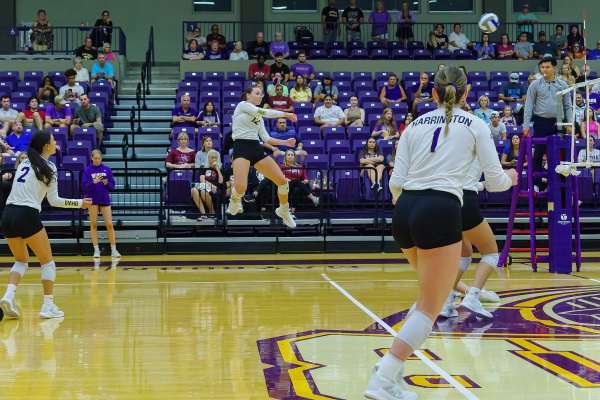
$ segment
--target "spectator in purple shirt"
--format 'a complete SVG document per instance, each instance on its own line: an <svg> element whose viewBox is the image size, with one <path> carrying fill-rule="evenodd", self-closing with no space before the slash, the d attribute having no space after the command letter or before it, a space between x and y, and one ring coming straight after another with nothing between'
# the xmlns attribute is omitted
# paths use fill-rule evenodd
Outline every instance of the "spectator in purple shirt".
<svg viewBox="0 0 600 400"><path fill-rule="evenodd" d="M281 53L285 59L289 57L289 47L287 43L284 39L282 32L276 32L274 35L274 40L270 43L269 48L270 55L274 59L277 53Z"/></svg>
<svg viewBox="0 0 600 400"><path fill-rule="evenodd" d="M54 104L51 104L46 107L45 126L47 128L57 127L66 128L70 126L72 119L72 112L70 107L66 107L66 101L60 96L56 96L54 99Z"/></svg>
<svg viewBox="0 0 600 400"><path fill-rule="evenodd" d="M295 80L297 76L302 76L308 81L314 79L315 75L314 71L314 67L310 64L306 62L307 57L305 51L301 50L298 54L298 63L292 65L290 69L290 80Z"/></svg>
<svg viewBox="0 0 600 400"><path fill-rule="evenodd" d="M194 129L198 113L195 109L191 107L191 97L188 95L182 95L181 98L181 105L175 107L172 111L172 127L190 127ZM173 136L173 132L171 132L171 137Z"/></svg>
<svg viewBox="0 0 600 400"><path fill-rule="evenodd" d="M375 2L375 10L372 11L369 16L369 21L372 25L372 33L371 35L373 40L388 40L388 25L392 20L391 16L387 10L385 9L383 1L379 0Z"/></svg>
<svg viewBox="0 0 600 400"><path fill-rule="evenodd" d="M205 56L205 60L223 60L227 59L225 52L225 50L222 50L219 46L219 42L215 40L211 42L208 50L206 51Z"/></svg>

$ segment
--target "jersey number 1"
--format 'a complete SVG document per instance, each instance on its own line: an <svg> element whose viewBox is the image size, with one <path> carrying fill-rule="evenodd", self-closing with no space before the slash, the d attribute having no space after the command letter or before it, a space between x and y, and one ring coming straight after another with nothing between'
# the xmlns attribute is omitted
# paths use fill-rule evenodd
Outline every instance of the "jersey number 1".
<svg viewBox="0 0 600 400"><path fill-rule="evenodd" d="M22 174L17 180L17 181L21 183L25 183L25 178L29 172L30 171L30 167L23 167Z"/></svg>
<svg viewBox="0 0 600 400"><path fill-rule="evenodd" d="M442 127L438 127L434 132L431 147L430 152L435 152L438 142Z"/></svg>

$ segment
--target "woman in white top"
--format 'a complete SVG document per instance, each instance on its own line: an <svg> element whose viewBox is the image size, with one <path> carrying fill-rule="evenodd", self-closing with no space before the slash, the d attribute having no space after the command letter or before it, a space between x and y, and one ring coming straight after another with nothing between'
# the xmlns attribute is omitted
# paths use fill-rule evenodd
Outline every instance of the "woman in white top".
<svg viewBox="0 0 600 400"><path fill-rule="evenodd" d="M248 174L250 166L254 166L257 172L273 182L278 188L279 207L274 211L288 227L294 228L296 224L290 212L288 199L289 187L288 181L274 159L267 155L260 141L273 146L284 146L294 148L296 142L294 138L283 140L275 139L269 136L264 125L263 117L270 118L286 118L294 123L298 120L295 114L269 109L258 108L264 95L262 90L257 87L250 87L243 92L242 100L236 107L232 120L233 158L232 165L233 169L234 183L228 208L227 213L232 216L243 212L241 200L247 189Z"/></svg>
<svg viewBox="0 0 600 400"><path fill-rule="evenodd" d="M479 160L487 179L486 184L489 191L505 191L517 182L516 171L503 172L489 129L484 122L457 107L461 98L466 98L468 91L466 75L457 67L446 67L436 73L433 97L440 107L436 110L421 116L413 121L400 137L392 175L389 184L395 206L392 226L394 237L410 263L418 271L419 285L419 297L415 309L409 313L389 351L377 364L365 392L366 397L372 399L416 399L416 394L404 389L402 377L404 362L415 350L419 349L429 335L447 296L454 285L459 268L462 236L461 205L465 178L475 159Z"/></svg>
<svg viewBox="0 0 600 400"><path fill-rule="evenodd" d="M56 142L51 134L45 130L36 132L33 136L27 153L29 158L22 162L17 168L13 182L12 189L2 216L2 228L8 244L15 261L8 278L8 286L6 292L0 301L0 307L7 318L17 319L21 316L15 300L17 286L28 268L29 247L38 259L41 265L41 274L44 296L44 302L39 315L43 318L59 318L65 315L54 303L53 292L56 272L49 240L40 218L41 204L46 196L51 206L65 208L89 208L92 203L92 199L67 199L59 197L58 192L56 166L47 159L56 152Z"/></svg>
<svg viewBox="0 0 600 400"><path fill-rule="evenodd" d="M230 60L236 61L241 60L248 60L248 54L247 52L243 50L241 41L236 41L238 42L235 42L234 48L230 54L229 59Z"/></svg>
<svg viewBox="0 0 600 400"><path fill-rule="evenodd" d="M75 72L76 70L76 79L75 77L76 82L89 82L90 80L90 75L88 69L84 67L82 61L80 57L75 57L73 61L74 67Z"/></svg>

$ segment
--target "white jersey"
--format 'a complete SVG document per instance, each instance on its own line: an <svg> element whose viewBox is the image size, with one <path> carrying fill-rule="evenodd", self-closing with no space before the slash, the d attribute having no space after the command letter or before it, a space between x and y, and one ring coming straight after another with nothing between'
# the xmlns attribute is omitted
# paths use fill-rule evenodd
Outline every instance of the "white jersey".
<svg viewBox="0 0 600 400"><path fill-rule="evenodd" d="M66 199L59 197L58 193L57 176L57 170L55 165L50 160L48 163L54 172L54 177L49 186L37 179L29 160L24 160L19 166L16 171L13 182L11 192L5 204L10 204L30 207L41 211L41 206L43 199L47 196L49 202L53 207L68 208L81 208L83 201L80 199Z"/></svg>
<svg viewBox="0 0 600 400"><path fill-rule="evenodd" d="M247 101L241 101L236 107L233 115L232 124L232 138L234 141L239 139L248 140L252 140L266 142L271 139L264 125L263 117L270 118L280 118L284 117L286 113L278 110L260 108Z"/></svg>
<svg viewBox="0 0 600 400"><path fill-rule="evenodd" d="M483 173L481 165L476 158L471 165L468 172L467 171L466 180L462 190L467 190L477 192L483 190L484 184L481 180L482 173Z"/></svg>
<svg viewBox="0 0 600 400"><path fill-rule="evenodd" d="M449 133L445 135L445 109L441 108L423 115L416 119L406 128L399 141L392 176L390 180L390 189L396 197L402 190L423 190L432 189L453 193L462 201L462 190L468 180L468 173L474 161L478 160L486 177L486 187L491 191L503 191L509 189L512 184L511 179L504 173L498 158L489 127L480 119L456 107L453 112L452 120L449 125Z"/></svg>

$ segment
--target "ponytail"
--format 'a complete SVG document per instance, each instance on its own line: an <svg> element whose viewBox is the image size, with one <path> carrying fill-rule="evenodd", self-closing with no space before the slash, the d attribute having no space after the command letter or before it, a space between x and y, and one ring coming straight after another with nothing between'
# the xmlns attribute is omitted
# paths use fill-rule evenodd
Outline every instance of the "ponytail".
<svg viewBox="0 0 600 400"><path fill-rule="evenodd" d="M46 130L42 130L35 133L32 137L27 153L28 159L31 165L37 179L47 185L50 185L55 176L53 171L48 162L42 155L42 152L45 145L51 143L51 134Z"/></svg>
<svg viewBox="0 0 600 400"><path fill-rule="evenodd" d="M444 132L447 136L449 129L449 125L452 120L453 114L453 108L456 103L456 96L457 94L456 89L453 85L449 85L445 87L445 91L443 101L445 108L445 117L446 123Z"/></svg>
<svg viewBox="0 0 600 400"><path fill-rule="evenodd" d="M448 134L449 128L453 115L453 109L467 89L467 79L463 70L459 68L451 66L448 66L437 72L435 76L434 88L439 98L440 105L443 105L445 109L445 134Z"/></svg>

